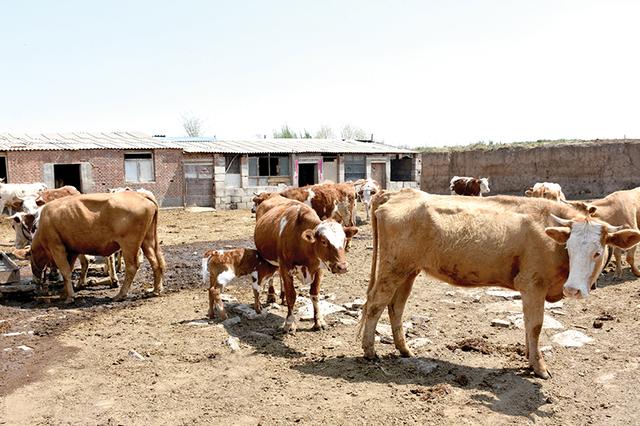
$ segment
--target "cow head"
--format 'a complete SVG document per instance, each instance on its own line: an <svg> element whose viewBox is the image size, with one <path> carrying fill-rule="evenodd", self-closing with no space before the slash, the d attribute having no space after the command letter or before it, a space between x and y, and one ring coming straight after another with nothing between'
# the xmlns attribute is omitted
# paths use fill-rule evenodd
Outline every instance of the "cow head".
<svg viewBox="0 0 640 426"><path fill-rule="evenodd" d="M586 298L589 294L589 290L595 282L598 276L604 267L606 259L605 250L606 244L625 250L640 242L640 231L629 229L621 230L622 227L614 227L606 223L588 217L574 220L564 219L551 215L562 227L549 227L545 229L546 234L559 244L566 244L569 257L569 276L563 287L563 292L566 297L579 298Z"/></svg>
<svg viewBox="0 0 640 426"><path fill-rule="evenodd" d="M348 269L348 265L345 254L345 244L347 238L352 238L358 231L358 227L344 227L340 224L332 219L328 219L323 221L314 228L305 230L302 234L302 239L306 242L313 245L313 249L317 258L333 273L345 273Z"/></svg>
<svg viewBox="0 0 640 426"><path fill-rule="evenodd" d="M33 236L34 226L36 217L32 214L20 212L9 217L11 224L14 229L16 235L14 244L17 249L22 249L31 243Z"/></svg>
<svg viewBox="0 0 640 426"><path fill-rule="evenodd" d="M490 191L488 178L481 178L479 179L480 183L480 193L482 194L491 192Z"/></svg>
<svg viewBox="0 0 640 426"><path fill-rule="evenodd" d="M263 192L259 194L255 193L254 192L254 197L252 200L254 204L252 207L251 211L252 213L256 213L256 211L259 205L263 202L270 198L274 193Z"/></svg>

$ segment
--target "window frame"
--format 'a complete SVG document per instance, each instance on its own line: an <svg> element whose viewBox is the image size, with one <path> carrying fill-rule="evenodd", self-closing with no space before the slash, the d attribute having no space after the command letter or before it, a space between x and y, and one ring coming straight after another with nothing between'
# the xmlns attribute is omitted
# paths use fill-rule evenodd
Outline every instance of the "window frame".
<svg viewBox="0 0 640 426"><path fill-rule="evenodd" d="M155 156L153 151L132 151L123 153L124 175L124 179L125 183L139 184L150 183L156 183L155 164ZM151 168L151 180L140 180L143 173L140 167L142 163L148 161ZM127 164L132 164L132 163L136 164L136 180L130 180L127 171ZM149 158L141 157L143 158L127 158L127 156L144 155L149 155Z"/></svg>

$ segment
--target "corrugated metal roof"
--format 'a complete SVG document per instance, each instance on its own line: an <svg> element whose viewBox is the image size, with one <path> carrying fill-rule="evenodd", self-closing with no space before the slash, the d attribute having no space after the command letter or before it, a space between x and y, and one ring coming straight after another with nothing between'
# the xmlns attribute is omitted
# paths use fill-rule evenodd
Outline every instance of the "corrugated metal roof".
<svg viewBox="0 0 640 426"><path fill-rule="evenodd" d="M197 138L157 138L168 140L182 147L185 152L190 153L244 153L248 154L259 153L284 153L288 154L311 153L351 153L355 154L412 153L417 151L374 142L363 142L351 140L331 139L266 139L244 140L221 140Z"/></svg>
<svg viewBox="0 0 640 426"><path fill-rule="evenodd" d="M0 151L59 150L118 149L183 149L168 139L163 140L138 132L99 132L95 133L81 132L79 133L57 133L23 134L0 133Z"/></svg>

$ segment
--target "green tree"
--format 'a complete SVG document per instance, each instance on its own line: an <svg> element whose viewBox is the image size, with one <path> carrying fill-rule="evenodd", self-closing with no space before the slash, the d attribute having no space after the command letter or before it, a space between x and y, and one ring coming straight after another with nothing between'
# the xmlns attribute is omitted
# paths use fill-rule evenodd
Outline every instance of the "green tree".
<svg viewBox="0 0 640 426"><path fill-rule="evenodd" d="M296 133L289 128L288 124L283 124L280 131L276 130L273 133L273 137L276 138L296 138L298 137Z"/></svg>

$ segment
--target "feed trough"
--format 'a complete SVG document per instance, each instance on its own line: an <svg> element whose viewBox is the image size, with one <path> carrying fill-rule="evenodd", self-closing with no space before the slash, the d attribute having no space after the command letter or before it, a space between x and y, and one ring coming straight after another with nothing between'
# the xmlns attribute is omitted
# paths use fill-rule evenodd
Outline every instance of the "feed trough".
<svg viewBox="0 0 640 426"><path fill-rule="evenodd" d="M0 252L0 296L7 293L31 292L36 290L35 284L32 285L29 267L24 268L29 276L21 280L21 268L12 261L5 252Z"/></svg>

